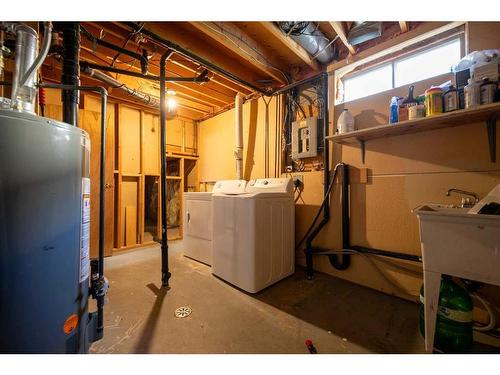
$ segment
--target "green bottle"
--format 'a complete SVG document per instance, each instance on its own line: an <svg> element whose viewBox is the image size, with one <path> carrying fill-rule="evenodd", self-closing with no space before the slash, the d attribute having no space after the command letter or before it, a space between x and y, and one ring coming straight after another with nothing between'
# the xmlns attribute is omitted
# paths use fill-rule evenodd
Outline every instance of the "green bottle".
<svg viewBox="0 0 500 375"><path fill-rule="evenodd" d="M445 353L463 353L470 352L473 340L472 319L473 302L470 296L466 290L454 282L449 276L443 275L440 288L439 302L434 343L434 348ZM422 284L420 291L420 312L419 326L421 334L425 337L424 297L424 288Z"/></svg>

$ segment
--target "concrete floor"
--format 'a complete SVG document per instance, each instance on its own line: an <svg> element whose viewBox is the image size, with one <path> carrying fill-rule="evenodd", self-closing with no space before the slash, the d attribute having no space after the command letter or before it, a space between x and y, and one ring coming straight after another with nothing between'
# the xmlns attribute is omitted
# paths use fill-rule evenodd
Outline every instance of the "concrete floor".
<svg viewBox="0 0 500 375"><path fill-rule="evenodd" d="M110 282L109 302L105 307L105 337L91 347L90 353L291 353L306 354L305 340L311 338L319 353L423 353L423 341L418 331L418 305L322 274L317 273L314 281L307 281L301 268L295 274L255 295L246 294L210 274L210 267L182 256L182 241L170 243L171 290L160 289L160 246L135 250L106 259L105 273ZM180 319L174 316L175 309L182 306L190 306L193 313L188 317Z"/></svg>

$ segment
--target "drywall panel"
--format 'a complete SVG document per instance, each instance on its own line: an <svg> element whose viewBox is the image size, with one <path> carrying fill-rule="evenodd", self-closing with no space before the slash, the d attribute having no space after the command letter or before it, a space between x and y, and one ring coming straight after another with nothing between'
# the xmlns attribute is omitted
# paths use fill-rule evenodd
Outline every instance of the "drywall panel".
<svg viewBox="0 0 500 375"><path fill-rule="evenodd" d="M141 112L138 110L124 105L120 105L119 122L120 120L119 129L120 133L119 137L121 158L121 168L123 173L136 174L141 173L140 146L141 148Z"/></svg>
<svg viewBox="0 0 500 375"><path fill-rule="evenodd" d="M149 113L143 113L143 147L144 169L144 174L160 174L160 153L159 149L160 145L159 140L159 125L158 116L155 116Z"/></svg>
<svg viewBox="0 0 500 375"><path fill-rule="evenodd" d="M417 206L428 202L459 203L461 198L457 196L445 197L446 190L451 187L458 187L477 192L482 197L497 184L500 183L500 171L498 172L464 172L429 174L416 174L370 177L367 184L351 184L350 221L351 244L411 254L420 255L420 245L418 221L411 210ZM334 275L377 289L393 294L404 296L403 290L406 294L417 296L421 281L421 277L396 270L385 264L379 264L379 268L398 285L399 289L387 281L371 262L359 256L354 256L352 265L345 271L336 271L328 261L319 257L315 257L315 269ZM339 186L334 191L332 202L331 220L317 238L314 245L331 249L341 249L341 216ZM305 232L321 202L321 196L302 194L303 199L296 207L296 239L299 240ZM420 266L409 262L393 261L419 271ZM296 254L301 264L306 264L301 250ZM306 179L304 185L315 182L311 179Z"/></svg>
<svg viewBox="0 0 500 375"><path fill-rule="evenodd" d="M199 124L199 158L200 182L235 178L235 161L234 157L235 141L235 110L232 109ZM269 174L274 175L274 152L276 121L276 98L272 98L267 111L264 99L260 98L246 102L243 106L243 134L244 146L243 153L244 179L265 177L265 139L266 117L268 118L269 128Z"/></svg>

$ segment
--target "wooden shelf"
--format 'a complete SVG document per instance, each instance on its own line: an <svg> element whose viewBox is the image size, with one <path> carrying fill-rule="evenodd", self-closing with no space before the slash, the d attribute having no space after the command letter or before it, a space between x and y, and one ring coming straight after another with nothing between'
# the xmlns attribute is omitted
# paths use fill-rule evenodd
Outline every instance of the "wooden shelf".
<svg viewBox="0 0 500 375"><path fill-rule="evenodd" d="M359 145L361 148L363 164L364 162L364 156L365 142L371 140L415 133L445 128L449 128L484 121L486 125L490 150L490 158L492 162L496 162L496 120L497 116L500 112L500 103L494 103L470 109L464 109L424 118L405 121L394 124L381 125L342 134L338 134L326 137L333 142L348 145Z"/></svg>
<svg viewBox="0 0 500 375"><path fill-rule="evenodd" d="M182 178L181 176L166 176L166 179L179 180L183 179Z"/></svg>

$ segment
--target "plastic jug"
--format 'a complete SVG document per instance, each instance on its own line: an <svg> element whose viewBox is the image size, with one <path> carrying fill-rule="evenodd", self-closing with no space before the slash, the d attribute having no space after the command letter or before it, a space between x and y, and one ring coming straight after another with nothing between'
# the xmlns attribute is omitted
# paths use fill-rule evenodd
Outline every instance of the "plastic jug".
<svg viewBox="0 0 500 375"><path fill-rule="evenodd" d="M354 119L350 112L349 113L348 109L344 109L339 117L337 124L337 130L338 134L341 134L354 131Z"/></svg>

